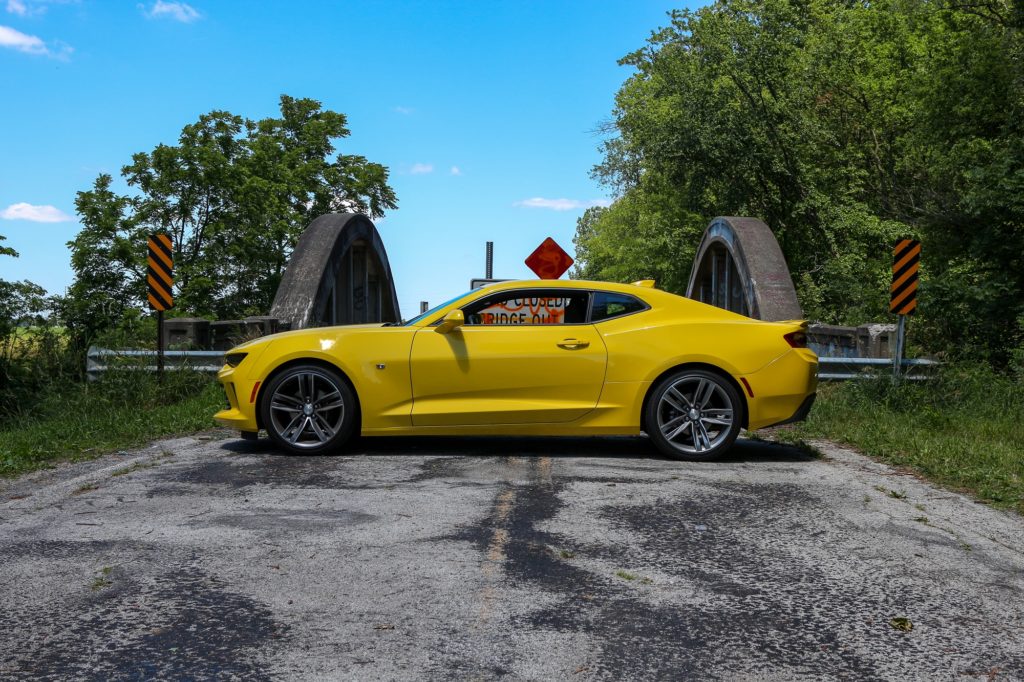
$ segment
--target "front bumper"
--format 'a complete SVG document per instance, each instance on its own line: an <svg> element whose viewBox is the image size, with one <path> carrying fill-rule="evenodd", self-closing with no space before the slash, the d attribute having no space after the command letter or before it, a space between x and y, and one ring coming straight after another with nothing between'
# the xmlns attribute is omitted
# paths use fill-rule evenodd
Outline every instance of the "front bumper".
<svg viewBox="0 0 1024 682"><path fill-rule="evenodd" d="M228 409L217 412L214 416L214 420L221 425L244 432L248 431L253 432L258 431L258 427L255 419L246 415L235 409Z"/></svg>
<svg viewBox="0 0 1024 682"><path fill-rule="evenodd" d="M220 425L239 430L253 432L259 430L256 413L255 398L259 384L248 381L236 381L236 377L232 368L226 367L217 374L224 390L227 403L226 408L216 413L213 418Z"/></svg>

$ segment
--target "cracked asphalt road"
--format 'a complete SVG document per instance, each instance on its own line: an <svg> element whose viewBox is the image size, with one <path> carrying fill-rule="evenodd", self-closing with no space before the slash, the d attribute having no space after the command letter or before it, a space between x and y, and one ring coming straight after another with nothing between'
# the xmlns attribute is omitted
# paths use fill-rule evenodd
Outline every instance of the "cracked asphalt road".
<svg viewBox="0 0 1024 682"><path fill-rule="evenodd" d="M742 439L727 460L698 464L664 460L642 439L362 439L342 457L316 458L281 456L268 442L246 443L225 432L211 432L0 483L0 679L558 679L585 680L666 679L1024 679L1024 521L825 443L823 459L784 446Z"/></svg>

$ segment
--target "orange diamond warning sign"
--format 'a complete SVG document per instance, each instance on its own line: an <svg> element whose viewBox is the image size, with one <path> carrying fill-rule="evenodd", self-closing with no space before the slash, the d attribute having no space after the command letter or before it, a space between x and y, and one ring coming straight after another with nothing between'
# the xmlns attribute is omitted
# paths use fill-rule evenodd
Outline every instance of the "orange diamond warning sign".
<svg viewBox="0 0 1024 682"><path fill-rule="evenodd" d="M559 279L575 261L549 236L541 244L524 262L540 279Z"/></svg>

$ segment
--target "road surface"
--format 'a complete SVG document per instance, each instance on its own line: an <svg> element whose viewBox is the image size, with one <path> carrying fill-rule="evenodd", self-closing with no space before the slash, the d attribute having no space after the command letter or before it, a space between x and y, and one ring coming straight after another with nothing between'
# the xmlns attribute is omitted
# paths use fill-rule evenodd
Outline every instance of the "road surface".
<svg viewBox="0 0 1024 682"><path fill-rule="evenodd" d="M742 439L727 460L697 464L665 460L643 439L362 439L343 456L315 458L282 456L266 441L252 443L217 430L0 483L0 679L77 679L625 680L640 679L871 680L1024 679L1024 521L825 443L822 458L780 445Z"/></svg>

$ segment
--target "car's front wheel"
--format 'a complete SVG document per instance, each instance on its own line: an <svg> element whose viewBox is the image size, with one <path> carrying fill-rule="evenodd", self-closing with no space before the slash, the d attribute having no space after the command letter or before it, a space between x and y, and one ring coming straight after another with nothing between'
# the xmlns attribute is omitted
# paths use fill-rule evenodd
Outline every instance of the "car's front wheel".
<svg viewBox="0 0 1024 682"><path fill-rule="evenodd" d="M336 450L351 437L356 425L358 408L354 394L348 384L336 371L320 365L304 364L290 367L274 377L264 389L261 405L262 422L270 437L281 448L296 454L319 454Z"/></svg>
<svg viewBox="0 0 1024 682"><path fill-rule="evenodd" d="M717 373L698 369L686 369L669 375L656 385L646 405L644 419L644 430L662 453L672 458L696 461L706 461L719 456L731 447L740 432L743 406L738 392L726 379Z"/></svg>

